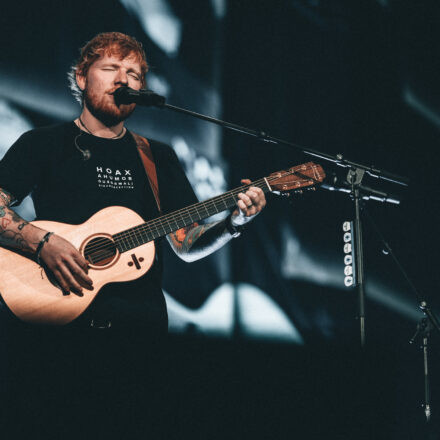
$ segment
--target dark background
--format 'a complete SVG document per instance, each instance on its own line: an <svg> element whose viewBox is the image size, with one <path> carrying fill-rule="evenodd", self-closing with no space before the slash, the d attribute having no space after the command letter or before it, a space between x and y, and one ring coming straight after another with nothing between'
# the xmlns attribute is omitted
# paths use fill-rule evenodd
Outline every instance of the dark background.
<svg viewBox="0 0 440 440"><path fill-rule="evenodd" d="M440 113L439 50L440 46L439 7L436 1L261 0L207 1L124 1L12 2L1 10L0 97L4 151L11 120L26 121L17 127L29 128L75 118L80 110L68 93L66 73L78 54L78 48L100 31L118 30L134 36L144 44L153 74L164 78L168 83L167 102L268 132L272 135L331 154L341 153L347 158L410 178L410 187L404 188L367 177L365 183L402 197L400 206L368 201L365 206L419 292L436 312L440 308L437 245L439 198L437 171ZM234 338L237 345L257 336L277 340L277 325L259 330L242 317L252 315L252 303L244 303L243 286L256 288L296 329L301 338L290 338L313 350L323 347L351 348L359 345L356 292L343 286L342 221L353 219L353 206L347 194L320 190L288 199L269 196L267 210L249 226L244 236L217 254L189 266L179 261L167 250L164 289L178 303L179 331L210 335L199 318L216 288L227 285L233 296L232 320L213 334ZM202 122L158 109L138 109L128 125L141 134L176 145L182 138L193 153L181 158L196 189L210 179L194 170L195 159L205 158L211 170L219 166L227 183L212 187L219 192L238 186L241 177L255 179L311 159L297 151L257 141L234 132L223 132ZM409 414L422 410L415 405L422 400L421 352L407 344L420 317L417 299L389 255L382 253L383 246L370 223L364 216L364 236L367 301L367 340L371 349L406 353L389 364L414 386ZM164 6L180 26L180 44L174 53L167 53L144 28L140 5L147 5L150 12ZM319 160L327 173L335 172L343 176L346 171ZM434 353L438 352L438 336L431 345ZM19 136L20 128L8 136Z"/></svg>

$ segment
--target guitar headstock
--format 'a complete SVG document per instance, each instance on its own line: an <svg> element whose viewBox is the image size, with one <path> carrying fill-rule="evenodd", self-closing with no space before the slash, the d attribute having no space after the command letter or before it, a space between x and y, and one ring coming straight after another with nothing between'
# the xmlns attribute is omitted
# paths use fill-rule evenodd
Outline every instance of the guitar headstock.
<svg viewBox="0 0 440 440"><path fill-rule="evenodd" d="M323 181L326 176L322 166L309 162L301 165L289 168L289 169L277 172L271 174L265 179L270 187L272 192L280 192L282 193L297 190L303 187L312 187Z"/></svg>

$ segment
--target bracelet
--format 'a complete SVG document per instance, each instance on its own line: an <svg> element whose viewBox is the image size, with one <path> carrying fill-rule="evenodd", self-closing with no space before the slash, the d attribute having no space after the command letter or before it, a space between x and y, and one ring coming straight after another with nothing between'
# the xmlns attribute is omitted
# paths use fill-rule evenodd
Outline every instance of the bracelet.
<svg viewBox="0 0 440 440"><path fill-rule="evenodd" d="M244 225L240 226L236 226L232 224L232 214L228 214L230 215L225 219L225 226L227 230L232 236L234 238L235 238L239 237L245 228L245 226Z"/></svg>
<svg viewBox="0 0 440 440"><path fill-rule="evenodd" d="M41 265L40 256L41 251L45 243L49 240L50 236L54 234L54 232L47 232L43 238L42 238L37 247L36 254L37 263L40 265Z"/></svg>

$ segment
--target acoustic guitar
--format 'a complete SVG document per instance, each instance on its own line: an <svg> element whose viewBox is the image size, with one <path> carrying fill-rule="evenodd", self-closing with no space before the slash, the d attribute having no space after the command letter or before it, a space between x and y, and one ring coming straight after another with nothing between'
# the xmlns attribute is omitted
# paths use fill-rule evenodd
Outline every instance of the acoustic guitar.
<svg viewBox="0 0 440 440"><path fill-rule="evenodd" d="M139 278L148 272L154 260L155 252L154 240L203 219L236 206L238 193L244 192L251 186L259 187L265 192L287 192L305 187L311 187L323 181L325 174L321 166L310 162L305 164L274 173L266 177L207 200L181 209L146 222L135 212L125 207L113 206L100 210L84 223L79 225L73 225L50 221L35 221L31 223L45 230L51 231L71 242L89 263L89 276L93 281L93 291L84 290L82 294L72 293L65 295L52 273L43 266L38 265L34 257L7 247L0 247L0 293L5 303L15 316L26 322L59 325L70 323L87 309L103 286L109 283L130 281Z"/></svg>

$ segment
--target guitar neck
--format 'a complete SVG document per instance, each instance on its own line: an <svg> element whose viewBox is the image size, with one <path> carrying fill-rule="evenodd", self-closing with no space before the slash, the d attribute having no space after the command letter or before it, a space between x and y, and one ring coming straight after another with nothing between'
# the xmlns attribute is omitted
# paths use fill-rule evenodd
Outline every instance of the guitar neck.
<svg viewBox="0 0 440 440"><path fill-rule="evenodd" d="M149 221L145 223L113 235L117 247L120 252L124 252L169 234L184 227L229 209L236 206L238 199L238 194L246 191L251 185L262 189L264 193L271 191L266 179L264 178L247 185L242 186L202 202L197 203Z"/></svg>

